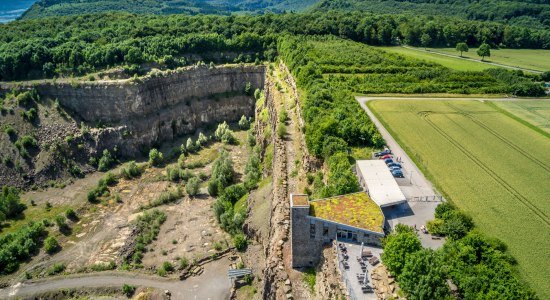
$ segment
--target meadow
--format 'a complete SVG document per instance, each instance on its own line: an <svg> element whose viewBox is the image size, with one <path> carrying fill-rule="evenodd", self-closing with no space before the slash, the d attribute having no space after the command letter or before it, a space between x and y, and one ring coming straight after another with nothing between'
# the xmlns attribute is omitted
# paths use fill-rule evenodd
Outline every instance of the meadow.
<svg viewBox="0 0 550 300"><path fill-rule="evenodd" d="M479 229L490 236L496 237L507 243L509 251L518 262L517 267L521 275L538 294L541 299L548 299L550 295L550 283L547 279L547 271L550 267L550 205L548 201L550 176L550 140L544 135L506 115L489 103L474 101L374 101L367 103L386 127L440 191L462 210L472 216Z"/></svg>
<svg viewBox="0 0 550 300"><path fill-rule="evenodd" d="M486 61L498 63L510 66L540 71L546 71L550 70L550 50L524 49L491 49L491 56L485 59ZM454 48L427 48L431 51L454 55L460 55ZM469 51L462 54L465 57L476 59L480 59L480 57L476 54L477 48L470 48Z"/></svg>
<svg viewBox="0 0 550 300"><path fill-rule="evenodd" d="M489 68L494 67L490 65L458 58L439 55L402 47L397 47L394 46L390 47L379 47L388 52L395 53L414 58L428 62L432 62L437 63L449 68L460 71L482 71Z"/></svg>
<svg viewBox="0 0 550 300"><path fill-rule="evenodd" d="M516 101L504 101L494 102L495 105L500 108L535 126L536 127L549 134L548 136L550 137L550 101L528 100L520 100Z"/></svg>

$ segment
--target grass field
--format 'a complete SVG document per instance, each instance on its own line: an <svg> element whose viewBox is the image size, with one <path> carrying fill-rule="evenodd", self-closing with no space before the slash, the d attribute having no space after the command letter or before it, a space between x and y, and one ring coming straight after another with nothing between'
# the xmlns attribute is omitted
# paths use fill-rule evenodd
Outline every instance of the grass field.
<svg viewBox="0 0 550 300"><path fill-rule="evenodd" d="M546 71L550 70L550 50L530 49L491 49L491 57L484 59L487 61L503 64L505 65L523 68L541 71ZM453 55L460 55L454 48L427 48L430 50ZM468 52L464 52L462 56L477 59L481 58L476 54L477 48L472 48Z"/></svg>
<svg viewBox="0 0 550 300"><path fill-rule="evenodd" d="M550 134L550 101L526 100L520 100L516 101L494 102L495 105L513 114L531 124Z"/></svg>
<svg viewBox="0 0 550 300"><path fill-rule="evenodd" d="M418 51L401 47L376 47L387 51L430 62L438 63L446 67L460 71L481 71L488 68L491 68L492 66L486 64L450 57Z"/></svg>
<svg viewBox="0 0 550 300"><path fill-rule="evenodd" d="M550 282L547 277L550 266L550 205L550 141L548 137L503 113L490 103L474 101L442 101L411 100L407 101L373 101L368 104L396 139L440 190L460 208L472 216L477 226L488 235L497 237L507 244L512 255L517 259L519 272L542 299L550 299Z"/></svg>

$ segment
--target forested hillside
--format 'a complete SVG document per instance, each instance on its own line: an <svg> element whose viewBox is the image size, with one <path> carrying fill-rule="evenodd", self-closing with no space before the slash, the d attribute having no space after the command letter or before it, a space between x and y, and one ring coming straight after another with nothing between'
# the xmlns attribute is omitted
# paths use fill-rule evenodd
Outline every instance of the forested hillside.
<svg viewBox="0 0 550 300"><path fill-rule="evenodd" d="M323 0L316 5L315 9L323 11L337 9L366 11L376 13L402 13L438 16L444 15L451 16L455 16L471 20L496 21L516 25L526 26L536 28L550 28L550 2L543 0L478 0L474 1L458 0Z"/></svg>
<svg viewBox="0 0 550 300"><path fill-rule="evenodd" d="M358 12L330 12L326 13L268 15L258 16L195 16L173 15L169 16L114 14L85 15L76 17L59 17L13 22L0 26L0 80L28 79L66 75L80 75L118 65L129 65L152 62L174 66L185 64L181 59L184 55L209 52L226 52L253 53L242 60L253 61L257 58L272 58L276 53L276 39L282 34L333 35L372 45L392 45L403 41L408 44L419 45L421 35L430 35L432 45L454 45L459 42L466 42L473 47L485 41L493 47L504 46L515 48L550 48L550 31L527 29L498 23L470 21L444 18L410 17L399 15L375 15Z"/></svg>
<svg viewBox="0 0 550 300"><path fill-rule="evenodd" d="M140 14L216 14L227 15L236 12L273 12L278 13L288 11L293 11L302 10L317 2L319 0L306 0L302 1L294 0L185 0L169 0L165 1L153 0L90 0L86 1L76 0L40 0L33 5L21 18L26 19L53 16L60 16L101 12L114 11L122 11Z"/></svg>

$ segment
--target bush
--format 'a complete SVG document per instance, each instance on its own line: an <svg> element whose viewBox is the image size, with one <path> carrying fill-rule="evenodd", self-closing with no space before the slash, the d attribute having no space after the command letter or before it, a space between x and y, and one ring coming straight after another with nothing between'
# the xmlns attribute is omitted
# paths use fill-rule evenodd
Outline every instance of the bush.
<svg viewBox="0 0 550 300"><path fill-rule="evenodd" d="M114 159L109 151L110 150L105 149L103 152L102 156L99 161L98 164L98 170L102 172L109 170L114 163L115 162Z"/></svg>
<svg viewBox="0 0 550 300"><path fill-rule="evenodd" d="M66 218L70 219L71 220L77 220L78 218L75 212L72 208L70 208L66 210L65 214Z"/></svg>
<svg viewBox="0 0 550 300"><path fill-rule="evenodd" d="M65 269L65 265L61 263L56 263L49 269L48 270L46 273L49 276L58 274L64 271Z"/></svg>
<svg viewBox="0 0 550 300"><path fill-rule="evenodd" d="M115 175L111 172L107 172L104 176L103 179L106 185L111 186L117 183L117 179Z"/></svg>
<svg viewBox="0 0 550 300"><path fill-rule="evenodd" d="M52 254L56 252L60 249L60 246L58 242L54 237L50 236L44 240L44 247L45 251L49 254Z"/></svg>
<svg viewBox="0 0 550 300"><path fill-rule="evenodd" d="M136 287L132 285L124 284L122 288L123 293L127 296L130 297L134 294Z"/></svg>
<svg viewBox="0 0 550 300"><path fill-rule="evenodd" d="M25 148L29 148L31 147L35 148L39 145L38 144L35 138L29 135L24 135L20 140L21 145Z"/></svg>
<svg viewBox="0 0 550 300"><path fill-rule="evenodd" d="M223 189L233 183L234 179L234 174L233 163L230 157L228 152L226 150L222 150L218 158L214 161L212 169L211 181L217 181L218 187L218 191Z"/></svg>
<svg viewBox="0 0 550 300"><path fill-rule="evenodd" d="M232 144L236 142L236 140L234 136L232 131L229 128L229 124L228 126L227 122L222 122L224 123L219 124L216 130L214 135L217 140L222 142L226 144Z"/></svg>
<svg viewBox="0 0 550 300"><path fill-rule="evenodd" d="M241 233L237 233L233 238L233 243L235 247L238 251L242 251L246 250L248 243L248 242L245 235Z"/></svg>
<svg viewBox="0 0 550 300"><path fill-rule="evenodd" d="M188 265L189 267L189 262L187 258L185 257L181 257L179 263L179 268L181 269L185 269Z"/></svg>
<svg viewBox="0 0 550 300"><path fill-rule="evenodd" d="M157 167L161 166L164 160L163 155L162 153L155 148L154 148L150 150L149 155L149 162L152 166L156 166Z"/></svg>
<svg viewBox="0 0 550 300"><path fill-rule="evenodd" d="M26 205L22 203L19 194L19 190L13 187L4 186L0 194L0 213L7 219L11 219L16 217L22 213L26 209ZM0 219L1 224L2 219Z"/></svg>
<svg viewBox="0 0 550 300"><path fill-rule="evenodd" d="M196 177L190 178L186 185L186 191L189 196L194 196L198 194L200 183L200 179Z"/></svg>
<svg viewBox="0 0 550 300"><path fill-rule="evenodd" d="M14 137L15 139L16 134L17 134L14 128L10 125L6 125L4 129L4 131L9 137L13 139Z"/></svg>
<svg viewBox="0 0 550 300"><path fill-rule="evenodd" d="M280 113L278 117L280 123L284 123L288 120L288 116L287 111L283 108Z"/></svg>
<svg viewBox="0 0 550 300"><path fill-rule="evenodd" d="M42 222L29 222L29 224L22 227L15 232L7 233L1 236L0 237L0 274L8 274L12 273L18 269L20 262L27 260L39 249L41 237L45 234L44 225Z"/></svg>
<svg viewBox="0 0 550 300"><path fill-rule="evenodd" d="M277 133L278 137L282 139L286 136L287 132L287 129L285 124L280 122L277 128Z"/></svg>
<svg viewBox="0 0 550 300"><path fill-rule="evenodd" d="M248 118L244 115L243 114L238 123L239 126L242 130L246 130L250 128L250 123L251 123Z"/></svg>
<svg viewBox="0 0 550 300"><path fill-rule="evenodd" d="M130 162L126 164L126 165L121 171L122 176L126 179L132 179L140 176L142 172L142 171L137 165L135 161L130 161Z"/></svg>

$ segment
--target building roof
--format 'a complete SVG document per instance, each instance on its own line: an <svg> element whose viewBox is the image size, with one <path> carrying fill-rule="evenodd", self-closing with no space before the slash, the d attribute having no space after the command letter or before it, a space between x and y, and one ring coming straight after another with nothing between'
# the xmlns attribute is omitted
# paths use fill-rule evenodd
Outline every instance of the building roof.
<svg viewBox="0 0 550 300"><path fill-rule="evenodd" d="M310 215L314 217L349 226L374 232L383 233L384 216L379 206L364 192L355 193L317 200L310 201Z"/></svg>
<svg viewBox="0 0 550 300"><path fill-rule="evenodd" d="M383 160L357 160L357 168L366 185L368 194L380 207L389 206L401 203L406 202L406 198L400 188L395 179L386 165Z"/></svg>
<svg viewBox="0 0 550 300"><path fill-rule="evenodd" d="M291 201L291 206L309 206L308 195L302 194L292 194L290 195Z"/></svg>

